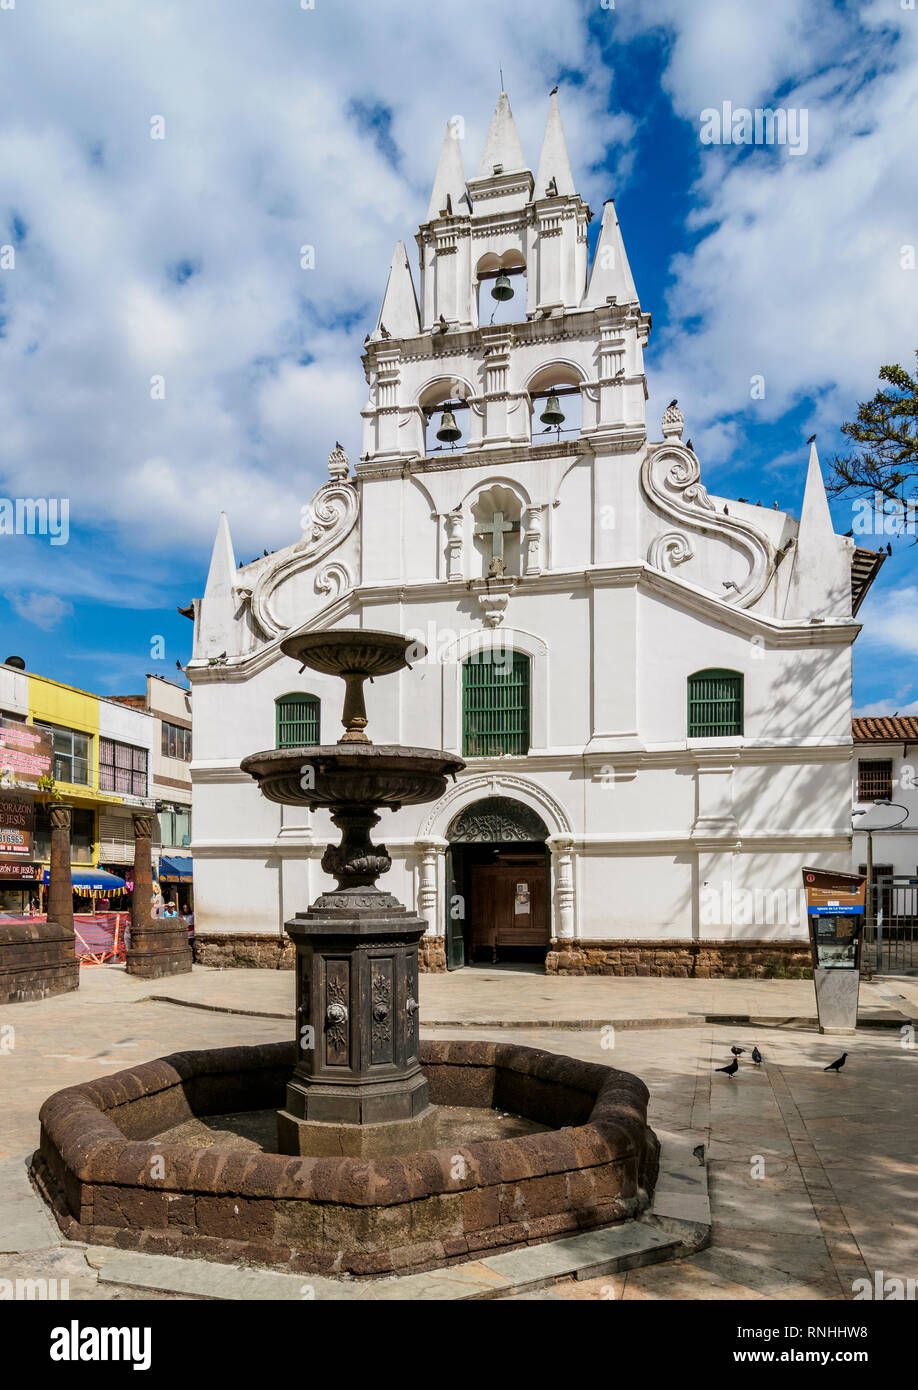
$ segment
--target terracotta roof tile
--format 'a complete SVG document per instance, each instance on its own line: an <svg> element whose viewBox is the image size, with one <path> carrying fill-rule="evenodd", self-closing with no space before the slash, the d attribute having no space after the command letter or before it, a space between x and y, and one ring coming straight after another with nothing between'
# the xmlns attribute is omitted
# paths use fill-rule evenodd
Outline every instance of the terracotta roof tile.
<svg viewBox="0 0 918 1390"><path fill-rule="evenodd" d="M856 717L852 721L852 735L854 743L887 742L918 742L918 716L877 716Z"/></svg>

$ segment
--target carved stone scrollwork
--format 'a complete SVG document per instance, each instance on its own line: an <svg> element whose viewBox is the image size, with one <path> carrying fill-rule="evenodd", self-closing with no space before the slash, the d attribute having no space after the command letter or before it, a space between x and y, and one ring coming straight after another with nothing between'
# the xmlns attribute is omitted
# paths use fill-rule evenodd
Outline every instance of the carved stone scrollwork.
<svg viewBox="0 0 918 1390"><path fill-rule="evenodd" d="M354 580L349 567L344 563L333 561L321 568L316 575L315 584L316 593L328 594L331 598L339 597L353 587Z"/></svg>
<svg viewBox="0 0 918 1390"><path fill-rule="evenodd" d="M641 474L641 485L646 498L667 517L690 529L725 542L730 550L742 552L750 570L745 581L727 597L720 591L716 595L719 600L742 609L756 603L766 589L774 571L774 548L766 535L746 519L723 514L716 509L700 479L700 464L694 454L680 444L666 443L644 459ZM664 572L694 558L694 547L689 537L681 530L667 532L655 538L648 549L648 564Z"/></svg>
<svg viewBox="0 0 918 1390"><path fill-rule="evenodd" d="M694 547L688 537L679 532L668 532L658 537L652 542L648 552L648 562L657 569L666 570L690 559L695 555Z"/></svg>
<svg viewBox="0 0 918 1390"><path fill-rule="evenodd" d="M300 541L275 563L267 564L256 581L251 593L251 614L262 633L269 638L277 636L286 628L272 604L275 591L294 574L312 568L327 554L341 544L352 531L358 515L358 501L356 489L352 482L336 479L323 485L314 496L309 511L309 519ZM317 576L316 588L320 592L331 592L324 585L353 583L346 567L334 561Z"/></svg>
<svg viewBox="0 0 918 1390"><path fill-rule="evenodd" d="M64 830L69 833L71 829L72 813L72 806L52 805L49 809L50 822L53 829ZM151 833L153 823L147 818L142 818L147 827L146 834L148 838ZM142 833L137 831L135 817L135 834Z"/></svg>

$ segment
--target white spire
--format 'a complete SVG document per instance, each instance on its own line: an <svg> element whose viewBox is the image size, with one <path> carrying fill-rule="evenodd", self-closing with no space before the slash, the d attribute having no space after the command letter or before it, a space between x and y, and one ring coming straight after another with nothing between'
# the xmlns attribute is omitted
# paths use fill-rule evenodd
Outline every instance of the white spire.
<svg viewBox="0 0 918 1390"><path fill-rule="evenodd" d="M807 474L798 536L806 532L809 537L820 541L835 534L815 442L810 444Z"/></svg>
<svg viewBox="0 0 918 1390"><path fill-rule="evenodd" d="M201 604L200 620L197 626L202 638L201 650L195 650L195 658L219 657L225 652L233 654L236 644L235 632L236 626L235 614L240 600L234 591L236 567L228 520L225 512L221 512L216 533L204 595Z"/></svg>
<svg viewBox="0 0 918 1390"><path fill-rule="evenodd" d="M597 307L605 304L608 298L614 294L619 304L638 302L638 296L626 254L613 200L609 200L604 207L600 233L596 248L587 292L582 307Z"/></svg>
<svg viewBox="0 0 918 1390"><path fill-rule="evenodd" d="M469 216L469 207L466 195L466 182L460 141L456 136L454 122L447 123L427 215L428 222L438 219L445 213L454 216Z"/></svg>
<svg viewBox="0 0 918 1390"><path fill-rule="evenodd" d="M558 103L557 95L552 93L535 184L534 197L538 199L546 197L546 191L553 178L556 186L551 190L562 196L574 195L576 191L568 155Z"/></svg>
<svg viewBox="0 0 918 1390"><path fill-rule="evenodd" d="M851 616L850 556L846 542L835 533L820 467L816 446L813 442L810 447L806 482L796 541L793 572L784 616L805 621L811 617L836 618Z"/></svg>
<svg viewBox="0 0 918 1390"><path fill-rule="evenodd" d="M500 166L500 172L507 173L525 171L527 167L525 163L507 94L501 91L492 118L485 146L476 176L477 180L489 178L495 173L495 166Z"/></svg>
<svg viewBox="0 0 918 1390"><path fill-rule="evenodd" d="M421 332L419 309L406 249L403 241L398 241L392 260L386 289L374 337L385 336L381 331L384 326L387 335L396 338L416 337Z"/></svg>

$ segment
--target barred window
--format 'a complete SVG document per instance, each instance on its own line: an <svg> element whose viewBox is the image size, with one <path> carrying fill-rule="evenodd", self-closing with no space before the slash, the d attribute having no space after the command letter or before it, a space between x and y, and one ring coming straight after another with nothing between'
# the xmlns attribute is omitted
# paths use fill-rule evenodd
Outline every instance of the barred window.
<svg viewBox="0 0 918 1390"><path fill-rule="evenodd" d="M506 650L480 653L466 661L463 666L463 755L483 757L527 753L530 745L530 660L526 655Z"/></svg>
<svg viewBox="0 0 918 1390"><path fill-rule="evenodd" d="M320 741L320 699L314 695L297 692L283 695L276 700L276 744L277 748L309 746L317 745Z"/></svg>
<svg viewBox="0 0 918 1390"><path fill-rule="evenodd" d="M119 794L146 797L148 793L148 757L147 750L100 737L99 770L99 789Z"/></svg>
<svg viewBox="0 0 918 1390"><path fill-rule="evenodd" d="M725 737L743 735L743 675L730 670L706 669L695 673L688 678L688 737Z"/></svg>
<svg viewBox="0 0 918 1390"><path fill-rule="evenodd" d="M862 802L871 801L890 800L892 796L892 759L884 760L858 760L858 800Z"/></svg>

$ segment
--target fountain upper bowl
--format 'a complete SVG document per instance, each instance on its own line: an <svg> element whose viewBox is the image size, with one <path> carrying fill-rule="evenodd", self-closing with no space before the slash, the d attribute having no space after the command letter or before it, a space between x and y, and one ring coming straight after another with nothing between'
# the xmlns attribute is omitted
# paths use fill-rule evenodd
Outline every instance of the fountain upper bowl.
<svg viewBox="0 0 918 1390"><path fill-rule="evenodd" d="M423 644L393 633L364 629L343 628L309 631L292 635L284 639L279 646L285 654L320 672L341 676L350 674L374 677L395 673L408 665L407 653L411 652L416 660L422 659L427 649Z"/></svg>
<svg viewBox="0 0 918 1390"><path fill-rule="evenodd" d="M367 743L343 743L268 750L245 757L240 768L257 780L265 798L283 804L330 808L363 805L384 806L395 809L402 805L419 804L437 799L446 791L447 779L466 767L463 759L439 750Z"/></svg>

